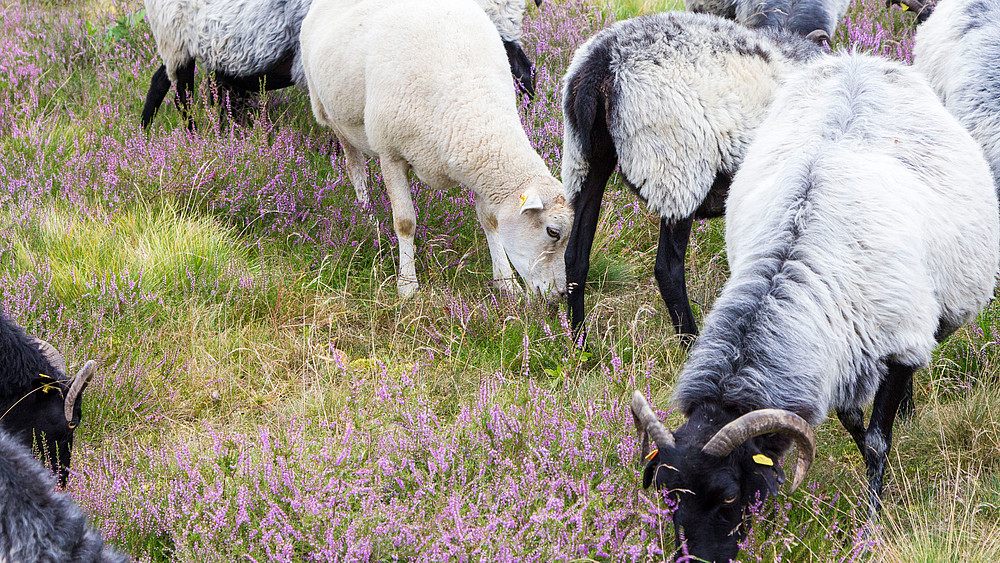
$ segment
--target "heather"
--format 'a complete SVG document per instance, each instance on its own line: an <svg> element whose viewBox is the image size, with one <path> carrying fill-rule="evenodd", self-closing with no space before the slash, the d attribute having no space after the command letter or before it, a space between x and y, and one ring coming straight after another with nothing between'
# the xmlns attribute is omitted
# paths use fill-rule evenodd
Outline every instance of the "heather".
<svg viewBox="0 0 1000 563"><path fill-rule="evenodd" d="M658 223L615 177L598 232L588 294L591 330L585 350L572 345L564 310L535 299L505 295L490 284L491 264L468 190L436 193L413 181L420 294L409 302L397 299L394 277L398 255L378 166L372 166L372 205L358 207L334 135L314 124L306 95L291 89L262 98L251 124L218 125L217 109L207 104L203 74L195 101L196 134L187 132L169 94L149 133L138 128L143 98L158 60L138 3L3 0L0 39L0 303L17 321L62 349L72 364L94 357L103 367L88 392L83 425L78 432L70 491L114 544L140 561L659 561L673 543L669 506L642 488L627 396L638 387L664 410L684 358L651 278ZM996 379L1000 322L995 304L941 347L931 368L918 374L916 418L898 426L883 520L866 530L860 495L864 466L853 443L834 420L819 428L819 458L803 489L757 507L757 525L743 553L744 561L995 560L1000 548L1000 404ZM530 140L552 169L558 173L561 140L560 81L574 48L615 18L668 7L659 3L566 0L531 8L525 22L525 51L537 63L538 98L520 107ZM909 61L912 52L913 16L874 0L856 3L835 42ZM727 276L721 219L696 225L687 274L697 315L708 309ZM673 426L681 417L663 411Z"/></svg>

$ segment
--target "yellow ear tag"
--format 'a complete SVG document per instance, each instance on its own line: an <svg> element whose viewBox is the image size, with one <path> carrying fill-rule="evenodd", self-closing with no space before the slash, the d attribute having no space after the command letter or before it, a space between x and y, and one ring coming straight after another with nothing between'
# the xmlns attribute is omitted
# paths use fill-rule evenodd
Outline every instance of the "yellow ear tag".
<svg viewBox="0 0 1000 563"><path fill-rule="evenodd" d="M55 388L52 384L43 384L42 391L43 393L47 394Z"/></svg>
<svg viewBox="0 0 1000 563"><path fill-rule="evenodd" d="M644 459L648 461L652 460L657 454L658 453L658 449L654 449L646 455Z"/></svg>
<svg viewBox="0 0 1000 563"><path fill-rule="evenodd" d="M765 466L773 466L774 462L768 457L762 454L755 454L752 459L758 464Z"/></svg>
<svg viewBox="0 0 1000 563"><path fill-rule="evenodd" d="M909 10L909 6L905 4L901 4L901 8L904 12L905 11Z"/></svg>
<svg viewBox="0 0 1000 563"><path fill-rule="evenodd" d="M519 208L524 206L524 205L526 201L527 197L526 193L522 193L519 197Z"/></svg>
<svg viewBox="0 0 1000 563"><path fill-rule="evenodd" d="M39 376L39 377L47 379L52 379L51 376L49 376L45 374L40 373Z"/></svg>

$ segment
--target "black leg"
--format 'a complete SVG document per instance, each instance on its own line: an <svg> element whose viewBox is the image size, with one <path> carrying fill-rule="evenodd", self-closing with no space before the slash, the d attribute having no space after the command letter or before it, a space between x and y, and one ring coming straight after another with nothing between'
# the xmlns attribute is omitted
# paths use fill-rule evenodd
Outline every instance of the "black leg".
<svg viewBox="0 0 1000 563"><path fill-rule="evenodd" d="M590 256L598 222L602 199L607 183L617 164L615 154L612 147L610 153L604 151L590 161L590 169L581 191L573 200L574 214L574 223L565 253L565 258L567 281L567 301L575 341L579 339L585 315L584 300L585 285L590 264ZM611 138L607 138L607 145L611 144Z"/></svg>
<svg viewBox="0 0 1000 563"><path fill-rule="evenodd" d="M676 332L681 336L685 346L689 346L697 335L698 331L687 295L685 279L685 258L692 222L691 217L672 223L661 220L660 232L654 274L662 297L666 305Z"/></svg>
<svg viewBox="0 0 1000 563"><path fill-rule="evenodd" d="M170 88L171 83L167 75L165 65L162 65L152 76L149 89L146 98L141 119L141 124L144 129L148 129L155 114Z"/></svg>
<svg viewBox="0 0 1000 563"><path fill-rule="evenodd" d="M870 506L873 515L882 509L880 498L882 490L887 457L891 447L893 424L909 383L916 368L889 362L888 372L876 393L869 425L866 431L864 457L868 473Z"/></svg>
<svg viewBox="0 0 1000 563"><path fill-rule="evenodd" d="M504 41L503 43L507 54L512 74L518 81L521 90L525 92L530 98L534 98L535 92L535 88L534 79L532 73L533 68L531 62L518 42L510 41Z"/></svg>
<svg viewBox="0 0 1000 563"><path fill-rule="evenodd" d="M910 420L913 416L915 409L915 405L913 393L913 382L911 378L905 390L904 396L899 407L898 416L900 420Z"/></svg>
<svg viewBox="0 0 1000 563"><path fill-rule="evenodd" d="M194 82L195 62L193 58L187 63L177 69L176 73L177 79L177 95L176 97L178 108L182 116L187 122L188 130L194 131L195 127L193 116L190 115L189 106L189 95L194 92Z"/></svg>
<svg viewBox="0 0 1000 563"><path fill-rule="evenodd" d="M866 450L865 443L865 429L863 417L863 411L859 408L844 410L837 410L837 415L842 424L850 434L854 440L861 454L864 455Z"/></svg>
<svg viewBox="0 0 1000 563"><path fill-rule="evenodd" d="M278 64L266 71L254 75L242 76L230 75L216 71L215 75L217 86L220 92L220 125L224 130L227 116L243 125L250 125L252 121L252 111L258 100L257 96L260 92L285 88L294 85L291 75L291 67L292 55L290 54L280 60Z"/></svg>

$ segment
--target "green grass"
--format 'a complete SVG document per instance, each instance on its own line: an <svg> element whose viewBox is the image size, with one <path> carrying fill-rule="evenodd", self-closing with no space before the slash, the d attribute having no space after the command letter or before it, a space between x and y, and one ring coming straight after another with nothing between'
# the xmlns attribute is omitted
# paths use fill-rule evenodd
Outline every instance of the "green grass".
<svg viewBox="0 0 1000 563"><path fill-rule="evenodd" d="M523 491L525 530L552 498L587 515L580 531L570 519L539 518L524 551L545 552L567 528L582 537L599 528L598 517L640 497L624 401L632 389L649 387L653 404L664 408L684 359L652 277L658 224L617 178L609 188L588 282L589 341L583 352L566 339L558 307L496 292L488 282L491 267L482 234L472 220L456 228L433 209L474 216L468 208L418 193L426 235L417 242L421 291L413 300L399 300L395 285L396 246L364 221L323 223L324 218L357 211L330 133L314 125L305 94L291 91L265 101L261 127L221 133L215 126L216 112L199 98L194 107L199 133L188 137L174 108L165 106L148 136L135 130L155 57L146 25L127 17L139 8L134 2L87 5L47 0L34 38L18 44L51 51L41 72L55 84L39 89L37 100L15 98L25 85L0 76L1 125L17 125L18 134L0 136L0 299L31 332L50 338L73 363L97 357L103 369L89 392L75 460L78 468L127 472L129 484L105 497L86 486L107 482L87 474L75 491L118 545L149 561L268 559L240 543L251 536L245 529L212 541L202 525L211 504L191 505L186 528L165 530L133 519L153 505L169 506L165 491L185 475L221 479L229 499L256 479L231 469L241 453L252 467L281 461L299 472L331 477L378 470L381 462L413 461L405 476L381 489L384 498L405 498L433 523L454 500L504 492L507 477L539 466L539 479L558 475L577 484L573 494L543 490ZM864 561L997 561L1000 550L1000 358L997 352L1000 306L995 303L938 349L931 367L917 374L915 418L898 425L876 551L858 555ZM832 420L819 428L819 457L803 491L781 498L782 509L759 519L753 560L850 561L850 546L866 525L858 507L865 477L860 455L843 429ZM724 222L718 219L695 225L687 261L689 292L700 322L726 281ZM609 15L618 18L681 7L673 2L595 0L594 29ZM463 457L438 474L419 418ZM420 553L368 531L382 559L416 560ZM326 474L322 460L331 444L350 444L349 465ZM270 431L279 448L266 454L233 436ZM296 195L300 220L286 220L279 210L283 190ZM565 439L542 452L537 441L547 435L543 410ZM373 531L373 509L351 505L342 511ZM505 438L490 413L507 414L521 429ZM90 25L58 24L60 15L82 10ZM538 64L563 69L572 45ZM301 527L322 534L335 524L305 517ZM535 101L539 122L560 118L542 100ZM321 244L322 236L343 233L360 244ZM227 206L237 187L256 196ZM295 442L295 424L305 425L311 439ZM552 153L558 140L542 140L540 152ZM437 493L415 501L429 481ZM623 534L638 528L634 518L623 520ZM383 192L375 165L372 195ZM384 209L375 213L383 229L389 219ZM628 494L606 493L626 481ZM675 428L683 418L672 412L667 422ZM587 553L576 560L614 560ZM497 458L482 453L496 441ZM274 180L281 189L257 193ZM180 458L192 455L190 474ZM479 508L462 504L464 517ZM474 409L483 396L489 409Z"/></svg>

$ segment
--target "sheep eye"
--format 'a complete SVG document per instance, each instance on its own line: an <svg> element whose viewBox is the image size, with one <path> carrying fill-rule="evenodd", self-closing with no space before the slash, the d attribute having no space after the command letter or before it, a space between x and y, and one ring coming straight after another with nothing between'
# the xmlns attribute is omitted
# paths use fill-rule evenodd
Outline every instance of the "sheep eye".
<svg viewBox="0 0 1000 563"><path fill-rule="evenodd" d="M69 425L68 426L71 430L76 428L77 424L72 422L71 422L67 424Z"/></svg>
<svg viewBox="0 0 1000 563"><path fill-rule="evenodd" d="M546 231L548 235L549 236L555 240L559 240L560 236L560 230L552 227L546 227Z"/></svg>
<svg viewBox="0 0 1000 563"><path fill-rule="evenodd" d="M733 497L726 499L725 498L723 502L726 504L731 504L737 500L737 498L738 497L734 496Z"/></svg>

